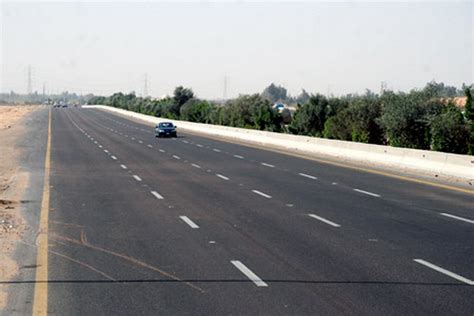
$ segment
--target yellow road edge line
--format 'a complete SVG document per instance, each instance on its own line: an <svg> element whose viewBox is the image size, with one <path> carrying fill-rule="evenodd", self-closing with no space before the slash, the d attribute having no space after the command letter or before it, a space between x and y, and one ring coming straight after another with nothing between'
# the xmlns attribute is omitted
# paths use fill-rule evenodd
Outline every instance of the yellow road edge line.
<svg viewBox="0 0 474 316"><path fill-rule="evenodd" d="M42 199L38 234L36 242L37 248L37 265L35 281L34 296L32 315L36 316L47 315L48 309L48 224L49 214L50 192L50 178L51 156L51 117L52 113L50 108L49 112L48 135L46 152L45 157L45 162L44 179Z"/></svg>

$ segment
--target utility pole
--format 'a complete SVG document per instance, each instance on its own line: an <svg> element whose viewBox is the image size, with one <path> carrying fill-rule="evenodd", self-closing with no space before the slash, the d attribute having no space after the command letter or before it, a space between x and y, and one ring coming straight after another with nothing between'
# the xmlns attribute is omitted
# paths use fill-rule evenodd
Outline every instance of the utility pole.
<svg viewBox="0 0 474 316"><path fill-rule="evenodd" d="M380 94L381 94L385 93L383 92L387 90L387 83L385 81L381 81Z"/></svg>
<svg viewBox="0 0 474 316"><path fill-rule="evenodd" d="M32 94L32 80L31 65L28 66L27 75L27 94Z"/></svg>
<svg viewBox="0 0 474 316"><path fill-rule="evenodd" d="M143 96L145 99L148 95L148 80L147 73L145 73L144 80L144 87Z"/></svg>
<svg viewBox="0 0 474 316"><path fill-rule="evenodd" d="M224 101L227 100L227 76L224 76L223 94L223 99Z"/></svg>

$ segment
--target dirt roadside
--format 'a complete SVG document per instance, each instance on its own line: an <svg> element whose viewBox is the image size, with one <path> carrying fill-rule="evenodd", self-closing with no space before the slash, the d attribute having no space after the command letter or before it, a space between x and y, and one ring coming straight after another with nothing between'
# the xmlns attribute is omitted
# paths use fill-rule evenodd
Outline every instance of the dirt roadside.
<svg viewBox="0 0 474 316"><path fill-rule="evenodd" d="M12 257L17 243L21 241L23 235L29 228L21 214L22 204L27 202L21 200L29 183L29 174L20 168L20 160L22 153L20 149L16 148L17 143L24 133L25 128L22 124L24 118L43 107L35 105L0 105L0 281L7 281L12 279L19 271L18 263L14 261ZM0 311L6 306L7 298L6 284L0 284Z"/></svg>

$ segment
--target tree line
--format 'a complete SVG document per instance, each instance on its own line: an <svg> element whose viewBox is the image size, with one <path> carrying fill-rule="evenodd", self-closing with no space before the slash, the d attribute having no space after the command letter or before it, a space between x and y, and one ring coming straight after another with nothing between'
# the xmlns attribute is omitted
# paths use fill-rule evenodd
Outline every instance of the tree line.
<svg viewBox="0 0 474 316"><path fill-rule="evenodd" d="M309 94L303 90L301 94L293 99L296 109L292 114L287 108L280 112L273 108L273 102L285 102L286 90L282 91L281 87L272 84L260 94L243 95L221 104L197 98L191 89L177 86L172 97L156 100L138 97L134 93L124 94L120 92L108 97L93 97L87 103L108 105L141 113L166 118L221 125L327 138L341 140L447 152L474 155L474 107L472 99L473 86L463 85L462 92L466 99L464 109L455 104L453 97L461 95L460 90L440 83L430 82L423 89L406 92L384 91L378 95L368 90L364 95L348 95L341 97L329 97L319 94Z"/></svg>

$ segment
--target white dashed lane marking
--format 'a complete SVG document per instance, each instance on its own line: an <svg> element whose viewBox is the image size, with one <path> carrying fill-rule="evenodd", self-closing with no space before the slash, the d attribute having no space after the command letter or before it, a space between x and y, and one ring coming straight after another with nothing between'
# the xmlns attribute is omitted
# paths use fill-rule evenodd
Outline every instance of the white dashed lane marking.
<svg viewBox="0 0 474 316"><path fill-rule="evenodd" d="M153 195L158 199L164 199L162 195L161 196L158 192L154 191L151 191L152 196Z"/></svg>
<svg viewBox="0 0 474 316"><path fill-rule="evenodd" d="M446 275L457 280L465 283L469 285L474 285L474 281L447 270L438 266L428 262L422 259L412 259L416 262L425 266L438 272Z"/></svg>
<svg viewBox="0 0 474 316"><path fill-rule="evenodd" d="M320 221L325 223L331 226L336 227L340 227L342 226L338 224L324 218L316 215L314 214L308 214L308 216L309 216Z"/></svg>
<svg viewBox="0 0 474 316"><path fill-rule="evenodd" d="M132 176L136 179L134 180L141 181L143 180L137 175L134 175Z"/></svg>
<svg viewBox="0 0 474 316"><path fill-rule="evenodd" d="M299 173L300 176L315 180L317 179L317 177L303 173Z"/></svg>
<svg viewBox="0 0 474 316"><path fill-rule="evenodd" d="M179 216L181 220L182 220L192 228L194 229L198 229L200 227L196 224L190 219L186 216Z"/></svg>
<svg viewBox="0 0 474 316"><path fill-rule="evenodd" d="M239 270L257 286L260 287L266 287L269 285L266 283L253 272L248 268L241 262L237 260L232 260L231 263Z"/></svg>
<svg viewBox="0 0 474 316"><path fill-rule="evenodd" d="M380 197L380 195L370 192L358 189L353 189L354 191L364 194L375 197Z"/></svg>
<svg viewBox="0 0 474 316"><path fill-rule="evenodd" d="M252 190L252 192L261 196L269 199L273 197L269 195L257 190Z"/></svg>

